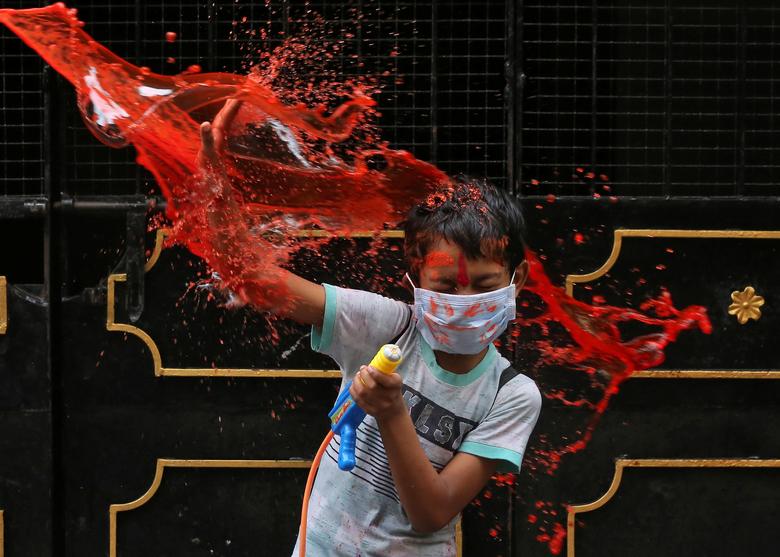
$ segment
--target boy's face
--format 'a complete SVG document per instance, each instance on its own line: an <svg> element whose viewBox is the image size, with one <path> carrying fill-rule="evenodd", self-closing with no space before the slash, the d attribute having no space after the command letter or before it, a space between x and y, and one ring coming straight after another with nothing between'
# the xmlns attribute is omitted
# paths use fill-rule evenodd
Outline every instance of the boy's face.
<svg viewBox="0 0 780 557"><path fill-rule="evenodd" d="M441 238L432 244L419 270L419 286L424 289L447 294L467 295L484 293L508 286L511 275L504 261L498 261L483 257L476 259L468 259L458 245ZM515 283L517 294L524 284L527 272L527 262L522 262L515 271Z"/></svg>

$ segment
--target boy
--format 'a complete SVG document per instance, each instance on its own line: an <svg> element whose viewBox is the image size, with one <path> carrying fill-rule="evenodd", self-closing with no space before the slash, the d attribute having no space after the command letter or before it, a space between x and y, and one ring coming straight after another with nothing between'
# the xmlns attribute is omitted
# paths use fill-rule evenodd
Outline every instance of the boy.
<svg viewBox="0 0 780 557"><path fill-rule="evenodd" d="M312 348L333 357L344 374L342 387L352 379L351 396L368 414L357 432L356 467L348 473L337 469L338 439L332 440L319 469L309 505L307 556L323 556L456 555L454 528L460 511L476 496L496 470L517 472L530 434L540 413L541 397L532 380L510 368L509 362L498 354L492 342L515 316L515 298L527 278L528 265L524 257L522 213L510 195L483 184L468 183L435 193L411 211L405 225L405 249L410 268L407 278L414 288L414 307L368 292L315 284L281 269L273 280L284 282L289 292L286 303L269 308L267 276L253 276L218 246L206 258L245 301L312 326ZM214 231L227 231L231 219L239 218L219 162L224 134L240 103L229 101L212 124L203 123L201 162L214 194L209 220ZM378 348L393 339L405 356L396 373L385 375L366 365ZM230 240L246 232L241 226L229 229Z"/></svg>

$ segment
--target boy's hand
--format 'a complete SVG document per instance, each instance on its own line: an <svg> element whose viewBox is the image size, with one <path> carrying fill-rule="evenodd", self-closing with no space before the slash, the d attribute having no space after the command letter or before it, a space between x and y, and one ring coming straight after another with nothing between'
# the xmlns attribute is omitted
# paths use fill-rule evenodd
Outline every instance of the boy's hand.
<svg viewBox="0 0 780 557"><path fill-rule="evenodd" d="M350 394L355 402L365 411L379 421L408 412L401 393L402 382L401 378L397 373L385 374L369 366L362 366L356 375L350 388Z"/></svg>
<svg viewBox="0 0 780 557"><path fill-rule="evenodd" d="M202 173L206 176L211 175L210 185L216 194L221 193L222 179L213 180L213 175L217 174L219 178L224 172L224 167L221 159L225 145L225 134L230 127L243 101L228 99L223 107L216 116L212 122L203 122L200 127L201 137L201 148L198 155L198 164Z"/></svg>

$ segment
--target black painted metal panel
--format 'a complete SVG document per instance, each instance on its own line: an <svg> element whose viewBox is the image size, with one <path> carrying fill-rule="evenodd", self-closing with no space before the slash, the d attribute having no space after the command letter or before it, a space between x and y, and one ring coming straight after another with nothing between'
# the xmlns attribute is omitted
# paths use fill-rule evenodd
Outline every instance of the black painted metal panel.
<svg viewBox="0 0 780 557"><path fill-rule="evenodd" d="M52 554L52 526L53 518L52 489L53 485L52 450L51 378L47 350L50 340L48 336L49 309L45 300L40 297L40 285L24 286L11 283L8 288L7 297L8 320L5 334L0 335L0 509L3 513L5 556L14 557Z"/></svg>

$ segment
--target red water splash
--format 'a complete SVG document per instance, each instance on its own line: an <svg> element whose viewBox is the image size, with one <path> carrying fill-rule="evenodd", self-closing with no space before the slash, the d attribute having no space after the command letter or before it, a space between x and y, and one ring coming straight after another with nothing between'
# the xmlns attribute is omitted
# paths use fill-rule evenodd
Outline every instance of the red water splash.
<svg viewBox="0 0 780 557"><path fill-rule="evenodd" d="M526 465L536 471L554 475L565 456L581 451L587 446L600 419L622 383L637 371L656 367L664 361L664 349L685 330L696 329L705 334L711 333L712 327L704 307L696 305L677 310L668 291L664 291L656 298L644 302L639 310L605 305L602 298L599 305L588 305L569 296L560 288L551 283L536 255L528 251L529 277L525 289L537 298L543 308L536 316L523 316L509 333L510 344L518 342L530 329L536 329L538 338L534 342L543 366L539 379L544 397L569 407L584 411L590 414L583 427L575 432L573 438L561 437L561 441L551 440L542 435L535 446L529 447ZM538 529L537 541L546 544L550 552L557 555L561 552L566 534L564 526L565 505L559 505L560 512L551 509L551 503L538 501L535 506L542 511L531 515L528 520ZM587 387L573 391L544 385L546 368L557 366L567 374L584 378ZM622 338L620 326L634 323L649 327L654 332L631 338Z"/></svg>
<svg viewBox="0 0 780 557"><path fill-rule="evenodd" d="M560 288L551 283L536 256L530 250L526 255L529 263L529 276L525 289L538 296L545 305L546 311L538 316L523 319L523 327L536 326L549 338L537 342L546 364L566 364L575 373L584 373L593 378L595 384L602 385L602 397L593 406L594 416L581 439L563 448L549 465L554 470L561 455L582 449L590 438L596 423L607 407L610 399L618 390L619 385L636 371L655 367L664 362L664 348L676 340L682 331L695 328L706 334L711 333L712 328L704 306L690 306L681 310L675 308L669 291L665 291L657 298L641 304L640 311L607 305L588 305L569 296ZM619 324L634 322L657 328L656 332L629 339L622 339ZM550 323L562 324L570 338L570 342L557 344L549 339ZM566 398L555 392L549 392L549 398ZM567 401L571 404L581 404L577 401Z"/></svg>
<svg viewBox="0 0 780 557"><path fill-rule="evenodd" d="M240 226L253 233L253 245L238 245L230 256L241 263L241 272L253 271L256 276L267 276L270 285L278 266L288 261L292 246L281 239L301 228L320 227L338 235L360 230L379 230L401 219L412 200L418 199L449 178L434 166L416 159L410 153L376 145L337 156L334 145L351 138L356 126L373 110L374 101L357 86L349 98L327 114L324 107L314 108L283 102L266 83L260 70L246 75L223 73L193 73L196 69L173 76L159 75L122 59L86 35L75 11L59 3L44 8L21 10L0 9L0 19L75 87L82 116L90 131L105 144L114 148L132 144L138 152L138 162L152 172L168 203L166 213L175 226L170 242L178 242L209 261L219 248L208 233L202 178L197 159L200 146L199 122L212 119L228 98L244 101L228 134L226 174L230 191L235 192L245 220ZM381 170L371 168L370 161L378 159ZM285 291L272 288L274 297L283 296Z"/></svg>

